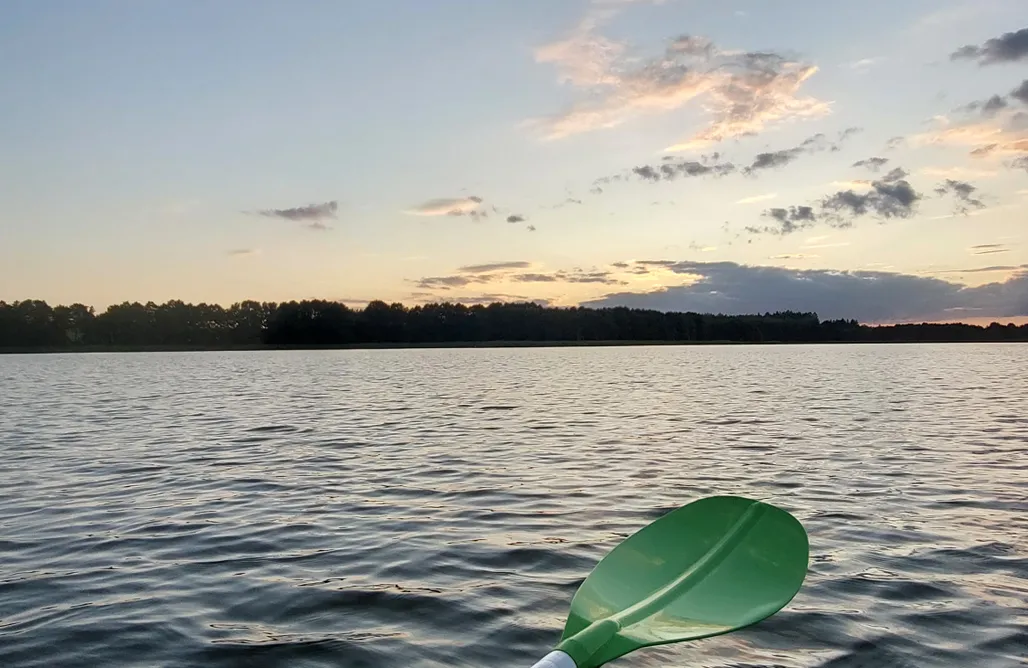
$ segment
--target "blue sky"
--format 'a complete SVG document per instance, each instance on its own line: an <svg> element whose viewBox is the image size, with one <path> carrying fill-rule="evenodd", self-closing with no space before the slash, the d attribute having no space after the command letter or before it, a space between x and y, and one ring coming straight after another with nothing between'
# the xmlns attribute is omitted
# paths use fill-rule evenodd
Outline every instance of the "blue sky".
<svg viewBox="0 0 1028 668"><path fill-rule="evenodd" d="M1028 101L1013 93L1028 77L1027 4L1008 0L879 2L642 0L294 2L233 1L93 2L11 0L0 8L0 147L0 300L32 298L105 306L127 300L239 301L313 298L418 302L529 299L555 304L637 304L669 309L772 310L784 305L870 320L997 318L1016 321L1027 314ZM771 271L782 289L761 292Z"/></svg>

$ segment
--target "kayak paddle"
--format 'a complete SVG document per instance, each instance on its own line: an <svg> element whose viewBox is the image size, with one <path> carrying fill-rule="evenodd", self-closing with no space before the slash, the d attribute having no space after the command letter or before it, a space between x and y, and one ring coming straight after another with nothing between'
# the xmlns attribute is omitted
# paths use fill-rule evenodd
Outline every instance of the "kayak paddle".
<svg viewBox="0 0 1028 668"><path fill-rule="evenodd" d="M621 542L597 564L574 595L559 645L532 668L595 668L640 648L722 635L755 624L782 609L798 593L807 572L809 552L808 537L801 523L788 512L766 503L736 496L717 496L697 500L667 513Z"/></svg>

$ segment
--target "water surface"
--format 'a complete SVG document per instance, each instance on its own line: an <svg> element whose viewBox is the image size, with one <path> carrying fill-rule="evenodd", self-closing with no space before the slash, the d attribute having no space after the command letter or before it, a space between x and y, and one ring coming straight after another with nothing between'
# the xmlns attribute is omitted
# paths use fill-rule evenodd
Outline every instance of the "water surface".
<svg viewBox="0 0 1028 668"><path fill-rule="evenodd" d="M672 508L707 494L741 494L771 501L796 514L811 535L811 567L804 589L785 610L749 630L685 645L641 651L611 665L700 667L1019 666L1028 655L1028 344L578 348L47 355L0 357L0 666L284 666L381 667L478 666L526 668L555 644L572 594L596 561L624 537Z"/></svg>

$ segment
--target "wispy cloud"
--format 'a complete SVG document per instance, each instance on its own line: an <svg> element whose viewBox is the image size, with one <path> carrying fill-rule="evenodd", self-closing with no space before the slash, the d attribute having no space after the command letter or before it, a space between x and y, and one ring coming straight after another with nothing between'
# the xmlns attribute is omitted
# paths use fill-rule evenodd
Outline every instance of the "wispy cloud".
<svg viewBox="0 0 1028 668"><path fill-rule="evenodd" d="M778 193L769 193L747 197L736 201L735 204L748 204L768 201L778 197Z"/></svg>
<svg viewBox="0 0 1028 668"><path fill-rule="evenodd" d="M874 66L885 61L884 57L877 56L875 57L870 57L847 63L844 66L852 70L859 72L865 72L869 70Z"/></svg>
<svg viewBox="0 0 1028 668"><path fill-rule="evenodd" d="M668 151L688 150L731 138L760 131L770 124L798 117L820 116L829 113L829 103L798 94L804 83L817 72L817 67L775 53L721 50L704 36L682 35L668 42L662 54L654 58L640 58L624 43L604 36L600 30L612 14L592 11L565 38L536 49L535 61L556 67L559 80L583 92L579 100L560 114L529 120L528 125L540 131L544 138L553 140L584 132L615 127L640 116L671 112L701 98L710 117L708 126Z"/></svg>
<svg viewBox="0 0 1028 668"><path fill-rule="evenodd" d="M462 288L474 284L514 283L519 284L546 283L621 285L628 284L608 270L574 268L569 270L542 271L528 272L522 270L532 268L532 263L525 261L512 261L460 266L457 274L440 276L424 277L415 281L416 287L422 290L449 291L454 288Z"/></svg>
<svg viewBox="0 0 1028 668"><path fill-rule="evenodd" d="M485 214L481 207L483 201L481 197L472 196L457 198L441 198L431 199L407 210L405 212L412 215L427 216L464 216L478 213Z"/></svg>
<svg viewBox="0 0 1028 668"><path fill-rule="evenodd" d="M948 195L953 197L955 201L955 206L954 213L966 214L972 209L983 209L987 205L975 194L978 190L977 187L968 182L951 179L946 179L935 188L935 193L941 196Z"/></svg>
<svg viewBox="0 0 1028 668"><path fill-rule="evenodd" d="M514 214L507 216L506 223L520 223L525 221L526 219L523 215Z"/></svg>
<svg viewBox="0 0 1028 668"><path fill-rule="evenodd" d="M942 270L923 272L931 274L965 274L988 273L998 273L1017 272L1028 269L1028 263L1021 265L997 265L981 267Z"/></svg>
<svg viewBox="0 0 1028 668"><path fill-rule="evenodd" d="M927 167L920 170L919 173L926 176L953 179L961 179L978 178L976 179L991 178L997 176L998 172L993 169L986 169L974 167L948 166L946 167Z"/></svg>
<svg viewBox="0 0 1028 668"><path fill-rule="evenodd" d="M744 174L753 175L759 171L778 168L791 163L804 154L814 153L826 150L832 147L823 134L819 133L807 139L798 146L769 152L763 152L756 155L751 164L743 169Z"/></svg>
<svg viewBox="0 0 1028 668"><path fill-rule="evenodd" d="M884 157L871 157L853 163L852 167L862 167L874 172L879 172L881 168L889 162L889 159Z"/></svg>
<svg viewBox="0 0 1028 668"><path fill-rule="evenodd" d="M306 222L309 229L324 230L330 229L323 221L335 218L338 210L338 202L334 200L327 202L298 207L281 209L267 209L256 212L262 216L297 222Z"/></svg>
<svg viewBox="0 0 1028 668"><path fill-rule="evenodd" d="M252 248L239 248L237 249L232 249L227 251L226 254L233 257L251 256L260 254L260 249Z"/></svg>
<svg viewBox="0 0 1028 668"><path fill-rule="evenodd" d="M532 263L525 261L509 261L507 262L500 262L461 266L457 270L463 273L480 274L509 270L526 269L531 267Z"/></svg>
<svg viewBox="0 0 1028 668"><path fill-rule="evenodd" d="M973 255L983 255L1003 253L1009 252L1010 248L1004 244L980 244L969 247L969 252Z"/></svg>
<svg viewBox="0 0 1028 668"><path fill-rule="evenodd" d="M954 120L946 116L939 116L933 119L932 127L928 131L917 134L911 138L916 145L963 145L968 147L970 156L977 159L990 158L1009 159L1008 167L1028 170L1028 109L1023 108L1028 104L1021 99L1022 95L1028 98L1028 79L1005 96L997 95L984 101L974 102L963 107L965 117Z"/></svg>

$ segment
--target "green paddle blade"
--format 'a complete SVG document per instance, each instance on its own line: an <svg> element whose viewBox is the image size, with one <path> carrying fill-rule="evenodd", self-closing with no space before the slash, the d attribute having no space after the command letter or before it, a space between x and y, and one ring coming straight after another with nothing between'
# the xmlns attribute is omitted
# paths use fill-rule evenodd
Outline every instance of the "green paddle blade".
<svg viewBox="0 0 1028 668"><path fill-rule="evenodd" d="M602 559L576 592L558 649L572 656L578 668L594 668L641 647L698 639L726 633L757 623L784 607L800 589L808 567L809 546L805 529L792 515L772 505L736 496L703 498L670 512L627 538Z"/></svg>

